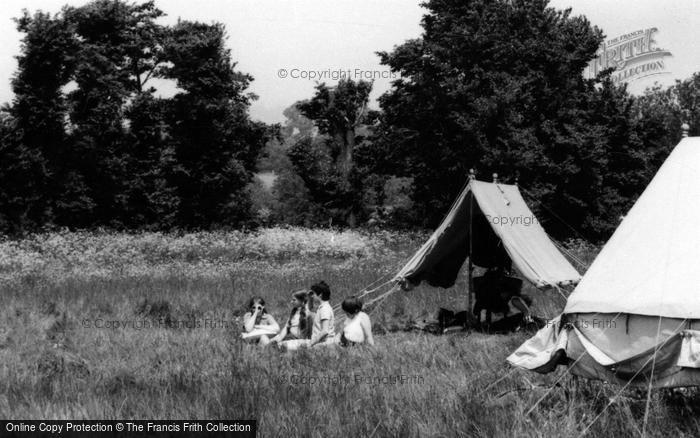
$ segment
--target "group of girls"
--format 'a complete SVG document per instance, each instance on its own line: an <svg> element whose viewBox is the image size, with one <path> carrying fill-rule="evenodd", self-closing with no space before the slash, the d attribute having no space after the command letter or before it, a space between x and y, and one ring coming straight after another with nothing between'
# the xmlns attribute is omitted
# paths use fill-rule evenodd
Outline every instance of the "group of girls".
<svg viewBox="0 0 700 438"><path fill-rule="evenodd" d="M280 327L273 316L267 311L263 297L253 297L249 303L249 308L244 317L244 332L241 336L250 342L256 342L264 346L271 344L285 350L296 350L300 348L334 345L349 346L360 344L374 345L370 318L362 309L362 303L358 298L352 297L344 300L341 305L346 318L341 333L335 334L335 314L330 302L331 290L326 282L322 281L311 286L309 290L302 290L292 293L291 300L292 309L284 325Z"/></svg>

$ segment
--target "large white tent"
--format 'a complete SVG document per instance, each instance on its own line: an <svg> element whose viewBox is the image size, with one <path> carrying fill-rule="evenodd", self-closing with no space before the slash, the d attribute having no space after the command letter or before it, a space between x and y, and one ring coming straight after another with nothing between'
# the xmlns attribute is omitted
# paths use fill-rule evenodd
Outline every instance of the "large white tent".
<svg viewBox="0 0 700 438"><path fill-rule="evenodd" d="M525 343L507 359L513 365L541 372L551 371L559 364L568 364L573 374L619 383L634 384L651 381L657 387L700 385L700 137L683 139L675 148L599 254L569 298L562 315Z"/></svg>

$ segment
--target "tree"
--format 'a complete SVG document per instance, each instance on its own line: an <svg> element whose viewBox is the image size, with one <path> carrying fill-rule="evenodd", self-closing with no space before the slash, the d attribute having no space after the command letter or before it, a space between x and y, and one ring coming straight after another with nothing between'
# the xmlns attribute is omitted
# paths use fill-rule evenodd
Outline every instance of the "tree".
<svg viewBox="0 0 700 438"><path fill-rule="evenodd" d="M669 148L678 143L681 135L680 126L684 123L688 123L690 136L700 134L700 72L696 72L689 78L685 80L677 80L674 85L664 88L658 85L646 90L644 94L635 100L634 111L640 137L651 143L652 149L658 151L662 151L662 155L669 153Z"/></svg>
<svg viewBox="0 0 700 438"><path fill-rule="evenodd" d="M69 24L59 18L40 12L31 15L25 10L22 16L15 20L19 31L25 34L22 41L21 54L17 57L18 69L11 83L15 96L12 103L3 116L3 174L7 179L2 185L4 203L0 206L8 224L13 224L12 228L26 229L53 222L66 202L64 186L71 178L71 172L66 170L68 142L65 130L67 106L62 89L72 75L75 61L73 55L78 43Z"/></svg>
<svg viewBox="0 0 700 438"><path fill-rule="evenodd" d="M304 180L297 172L299 168L295 166L290 158L290 152L300 141L310 139L317 134L312 121L301 114L294 103L282 112L287 119L282 126L276 127L277 135L266 143L264 150L258 162L257 168L258 172L271 172L276 177L269 193L261 194L262 189L258 187L253 202L258 204L257 209L270 211L269 222L293 225L314 226L324 221L321 207L313 201Z"/></svg>
<svg viewBox="0 0 700 438"><path fill-rule="evenodd" d="M309 169L300 168L299 171L317 202L321 202L332 218L353 226L357 223L357 215L361 209L361 179L354 169L354 153L360 136L358 131L376 115L368 109L368 101L372 86L371 82L341 79L335 87L329 87L322 83L316 86L316 92L311 99L295 104L298 111L313 122L322 136L333 163L325 171L323 175L312 176L306 173ZM298 153L311 144L307 142L298 144L296 158L302 156ZM321 186L323 190L314 190L312 186Z"/></svg>
<svg viewBox="0 0 700 438"><path fill-rule="evenodd" d="M561 218L547 224L550 231L561 237L571 234L572 227L592 238L604 237L615 219L605 219L607 181L603 177L612 153L629 154L625 150L617 151L607 136L614 135L631 148L639 146L630 140L631 130L622 123L629 109L623 101L627 92L615 90L603 77L589 81L582 77L582 70L593 57L602 39L600 30L591 26L587 19L548 7L546 0L478 0L467 2L455 0L432 0L425 3L428 10L422 21L424 32L421 38L408 41L390 53L380 51L381 62L402 76L379 101L384 113L375 143L379 152L386 155L383 172L415 178L414 193L418 217L426 218L422 225L435 226L465 182L470 168L489 174L496 172L510 180L518 175L522 186Z"/></svg>
<svg viewBox="0 0 700 438"><path fill-rule="evenodd" d="M226 225L240 225L251 218L251 204L245 188L251 180L258 156L269 134L265 125L250 121L247 111L253 96L244 92L252 79L249 75L236 71L229 50L225 48L225 30L223 25L181 21L170 30L164 49L164 58L171 64L162 70L163 77L174 80L182 91L173 97L167 113L167 120L172 146L178 166L174 180L180 202L178 220L181 225L191 227L203 227L211 224Z"/></svg>
<svg viewBox="0 0 700 438"><path fill-rule="evenodd" d="M700 73L696 72L689 78L685 80L677 80L675 84L665 88L658 85L646 90L644 94L634 99L631 116L634 126L635 134L645 158L645 166L643 171L638 173L642 187L648 183L681 138L681 126L684 122L689 124L689 135L696 135L700 134Z"/></svg>
<svg viewBox="0 0 700 438"><path fill-rule="evenodd" d="M357 82L347 79L341 79L336 87L329 87L322 83L316 86L316 93L310 100L298 103L296 107L304 116L313 121L321 133L330 136L339 150L335 151L337 169L344 179L348 179L353 166L353 153L356 143L356 129L362 125L366 120L368 113L367 105L372 87L372 83L361 80Z"/></svg>
<svg viewBox="0 0 700 438"><path fill-rule="evenodd" d="M308 118L304 116L298 106L301 102L297 102L287 108L282 112L286 120L280 131L281 136L286 139L301 138L314 135L314 122Z"/></svg>
<svg viewBox="0 0 700 438"><path fill-rule="evenodd" d="M250 180L261 146L274 129L250 120L247 111L253 95L244 93L252 77L236 71L226 46L224 26L182 22L170 28L156 23L163 14L151 0L138 4L117 0L96 0L79 7L64 7L58 15L25 12L17 21L18 30L24 34L18 72L13 80L14 100L2 117L0 184L1 227L23 229L52 223L77 227L103 226L136 228L207 227L218 224L241 224L250 217L248 197L244 188ZM172 99L157 98L151 78L175 80L182 91ZM9 180L24 175L22 184Z"/></svg>
<svg viewBox="0 0 700 438"><path fill-rule="evenodd" d="M164 29L154 21L164 15L151 1L138 5L116 0L97 0L81 7L64 9L64 20L71 25L80 43L77 53L74 77L76 88L67 95L71 107L70 116L74 141L70 156L74 166L84 180L89 182L89 196L95 207L81 215L90 223L132 227L140 225L144 217L142 210L146 205L138 201L134 204L130 195L135 187L143 186L142 174L131 172L134 167L141 168L153 161L139 162L141 158L158 153L155 151L140 151L136 149L158 148L157 144L138 142L132 145L128 138L128 120L124 113L135 114L134 109L149 99L142 96L152 94L155 89L144 87L150 77L157 73L157 67L162 62L160 55Z"/></svg>
<svg viewBox="0 0 700 438"><path fill-rule="evenodd" d="M125 110L125 116L129 123L124 150L129 162L128 173L125 177L122 195L128 210L124 218L125 222L129 227L170 228L176 224L176 218L180 203L173 181L177 166L174 150L168 144L167 126L165 121L168 104L167 99L157 98L150 93L144 92L135 96Z"/></svg>
<svg viewBox="0 0 700 438"><path fill-rule="evenodd" d="M0 114L0 173L0 232L15 232L36 226L38 221L47 219L42 216L31 215L32 206L42 197L41 188L35 185L38 181L32 178L48 177L41 167L43 161L39 151L30 149L23 145L18 135L17 122L9 113L8 108L3 108Z"/></svg>

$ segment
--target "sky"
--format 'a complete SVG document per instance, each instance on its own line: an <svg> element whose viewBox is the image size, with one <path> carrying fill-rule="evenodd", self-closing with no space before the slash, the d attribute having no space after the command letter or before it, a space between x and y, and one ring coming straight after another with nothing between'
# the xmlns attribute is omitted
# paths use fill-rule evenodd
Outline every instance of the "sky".
<svg viewBox="0 0 700 438"><path fill-rule="evenodd" d="M283 110L296 101L311 97L316 81L334 84L341 71L353 79L374 77L372 104L376 109L376 98L390 88L389 70L380 64L375 52L388 51L408 39L421 37L420 20L425 11L416 0L156 0L157 6L167 14L163 24L170 24L182 19L225 23L229 36L228 45L239 70L250 74L255 78L249 90L260 97L251 105L251 117L270 123L284 121ZM700 70L700 50L695 49L700 41L700 2L694 0L552 0L550 5L557 8L571 7L573 15L584 15L610 38L638 30L656 27L658 31L655 36L657 46L671 52L672 56L665 59L667 74L652 76L629 83L630 92L639 93L656 81L667 86L677 79L683 79ZM11 19L20 15L22 9L58 12L63 4L82 5L86 0L4 0L0 12L0 103L10 101L12 97L10 81L17 67L15 56L19 54L21 37ZM173 92L173 86L160 84L163 95Z"/></svg>

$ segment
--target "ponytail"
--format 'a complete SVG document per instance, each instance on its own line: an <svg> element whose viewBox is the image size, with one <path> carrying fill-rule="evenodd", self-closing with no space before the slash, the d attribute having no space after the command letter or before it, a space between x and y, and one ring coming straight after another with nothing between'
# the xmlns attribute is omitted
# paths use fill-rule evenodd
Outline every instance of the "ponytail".
<svg viewBox="0 0 700 438"><path fill-rule="evenodd" d="M287 329L291 328L291 322L296 313L299 312L299 327L300 333L304 333L306 331L307 325L306 304L307 306L309 299L309 295L308 291L304 290L293 292L292 296L296 299L301 302L301 305L294 307L291 312L289 319L287 323Z"/></svg>

